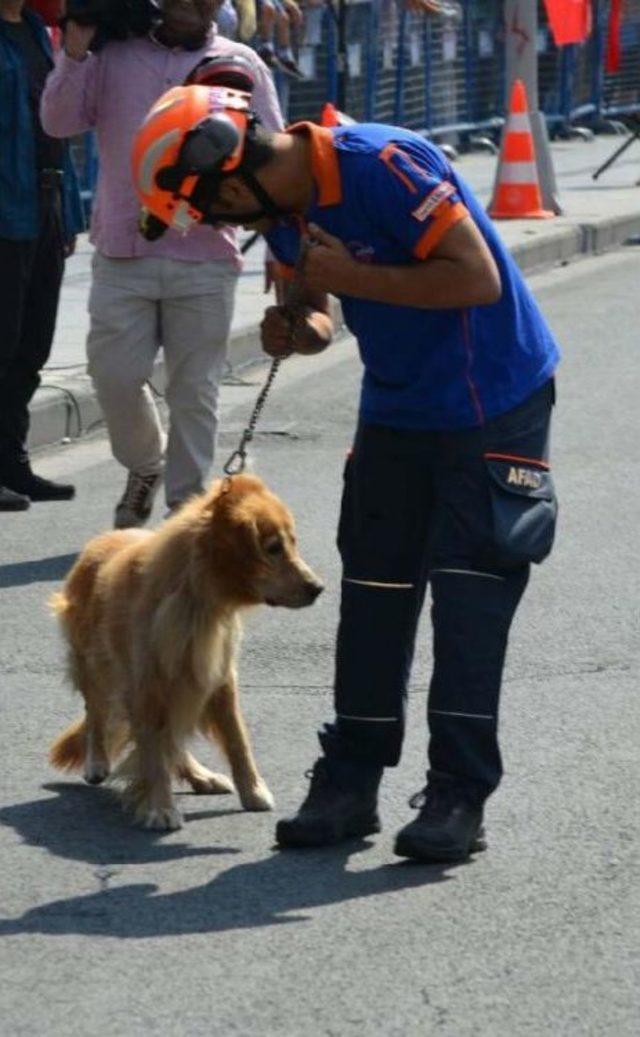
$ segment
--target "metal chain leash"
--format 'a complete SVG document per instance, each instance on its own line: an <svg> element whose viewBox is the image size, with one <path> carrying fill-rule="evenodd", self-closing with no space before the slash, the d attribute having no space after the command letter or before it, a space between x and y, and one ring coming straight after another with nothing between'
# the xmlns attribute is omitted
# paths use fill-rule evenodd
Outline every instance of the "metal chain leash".
<svg viewBox="0 0 640 1037"><path fill-rule="evenodd" d="M257 423L267 397L280 366L285 356L273 358L264 386L259 393L248 423L243 432L238 447L231 455L223 466L223 470L226 476L230 477L242 473L246 466L247 446L252 441ZM301 276L309 243L307 239L303 239L294 272L294 277L287 289L284 305L289 315L292 337L294 330L294 322L302 303L302 295Z"/></svg>
<svg viewBox="0 0 640 1037"><path fill-rule="evenodd" d="M239 474L244 471L246 464L247 446L252 441L257 422L266 400L269 391L284 357L278 357L273 359L266 381L258 396L249 421L242 434L238 448L233 452L223 467L224 475L231 476Z"/></svg>

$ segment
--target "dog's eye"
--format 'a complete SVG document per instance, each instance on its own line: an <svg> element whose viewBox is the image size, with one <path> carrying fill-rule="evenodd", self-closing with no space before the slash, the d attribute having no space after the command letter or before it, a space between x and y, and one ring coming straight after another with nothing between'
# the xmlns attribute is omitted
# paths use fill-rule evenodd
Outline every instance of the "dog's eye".
<svg viewBox="0 0 640 1037"><path fill-rule="evenodd" d="M267 542L265 545L265 549L266 553L272 556L277 556L281 554L283 550L283 545L281 540L278 539Z"/></svg>

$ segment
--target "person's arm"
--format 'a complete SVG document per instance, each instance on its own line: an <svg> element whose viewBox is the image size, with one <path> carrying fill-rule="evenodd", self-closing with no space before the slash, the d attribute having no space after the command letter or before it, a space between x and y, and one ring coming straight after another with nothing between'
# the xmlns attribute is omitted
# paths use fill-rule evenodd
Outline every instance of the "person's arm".
<svg viewBox="0 0 640 1037"><path fill-rule="evenodd" d="M41 100L40 111L42 124L46 133L53 137L68 138L84 132L94 127L97 119L97 73L99 58L88 50L96 31L96 27L79 25L69 20L65 31L64 48L57 57L55 67L48 77Z"/></svg>
<svg viewBox="0 0 640 1037"><path fill-rule="evenodd" d="M314 225L309 226L309 233L317 243L308 250L304 269L304 283L310 291L338 294L395 305L431 309L446 309L492 304L501 297L501 285L499 272L489 249L472 218L466 214L450 226L424 260L402 265L364 264L355 260L340 240Z"/></svg>
<svg viewBox="0 0 640 1037"><path fill-rule="evenodd" d="M391 140L374 156L369 156L359 162L360 191L352 203L358 208L363 229L370 225L372 240L386 241L398 258L397 263L374 262L362 263L353 258L341 241L317 227L309 227L309 234L318 243L307 251L304 274L306 285L316 290L394 305L430 309L448 309L492 304L499 299L501 292L500 275L490 249L465 204L462 188L441 152L417 135L407 135L403 139Z"/></svg>

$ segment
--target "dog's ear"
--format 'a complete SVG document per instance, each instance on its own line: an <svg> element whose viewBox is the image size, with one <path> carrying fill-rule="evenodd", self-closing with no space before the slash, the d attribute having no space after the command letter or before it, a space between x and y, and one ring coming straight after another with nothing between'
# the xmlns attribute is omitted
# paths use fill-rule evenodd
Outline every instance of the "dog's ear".
<svg viewBox="0 0 640 1037"><path fill-rule="evenodd" d="M206 508L213 508L227 490L229 485L229 481L224 479L216 479L204 494L204 504Z"/></svg>
<svg viewBox="0 0 640 1037"><path fill-rule="evenodd" d="M239 526L248 548L252 548L255 552L260 550L260 534L257 522L253 516L249 515L242 515L239 519Z"/></svg>

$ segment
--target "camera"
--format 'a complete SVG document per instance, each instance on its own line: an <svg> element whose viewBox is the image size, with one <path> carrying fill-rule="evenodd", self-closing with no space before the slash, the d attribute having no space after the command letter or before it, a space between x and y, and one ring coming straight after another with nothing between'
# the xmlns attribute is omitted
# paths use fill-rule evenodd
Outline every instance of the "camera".
<svg viewBox="0 0 640 1037"><path fill-rule="evenodd" d="M160 2L156 0L67 0L65 17L61 22L62 27L69 19L83 26L97 26L98 31L91 47L95 51L110 40L124 40L134 37L144 36L160 22L162 15Z"/></svg>

